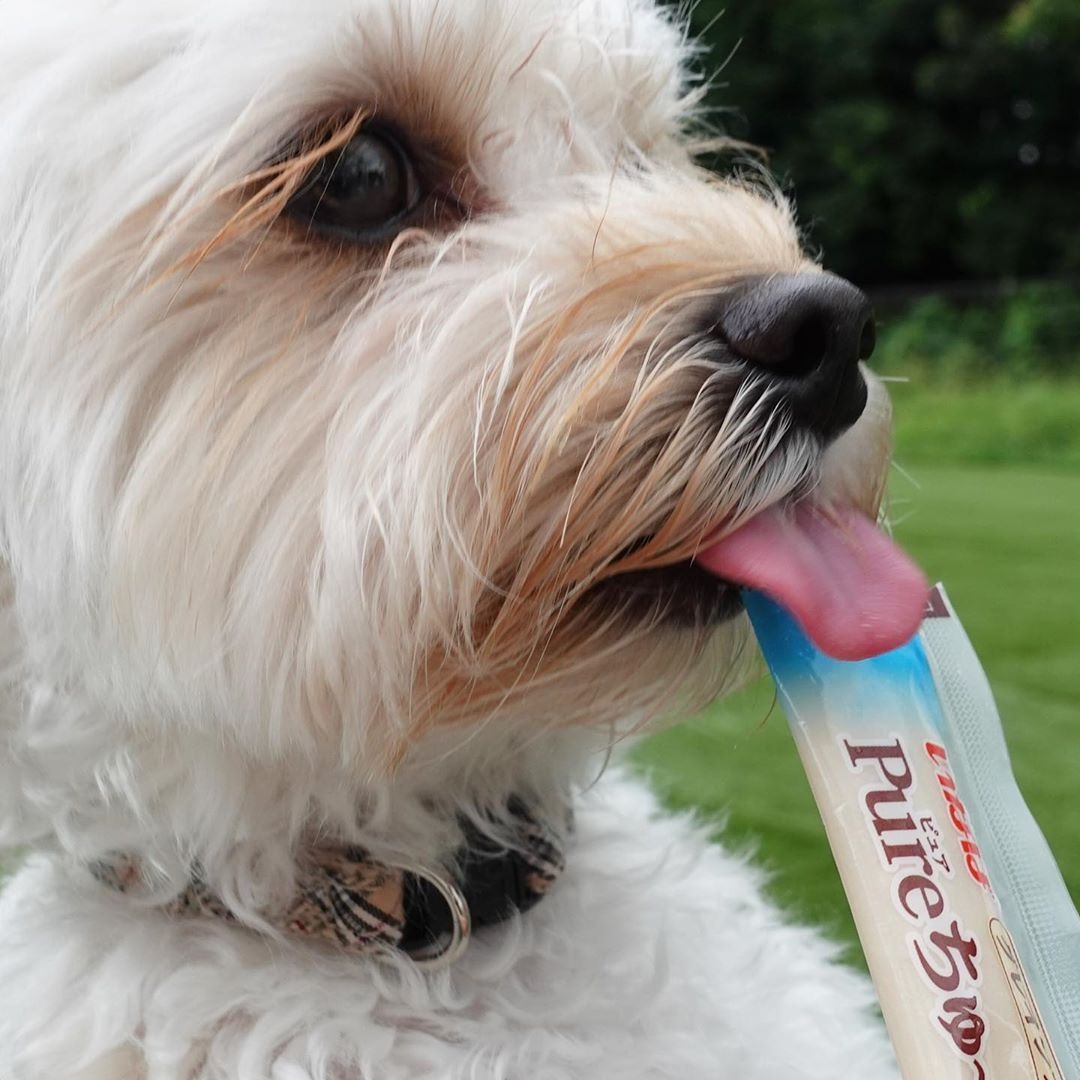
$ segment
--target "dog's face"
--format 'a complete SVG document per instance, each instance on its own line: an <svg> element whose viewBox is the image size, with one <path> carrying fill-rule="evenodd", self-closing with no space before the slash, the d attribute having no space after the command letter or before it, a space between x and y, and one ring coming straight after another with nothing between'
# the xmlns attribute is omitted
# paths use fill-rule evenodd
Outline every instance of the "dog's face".
<svg viewBox="0 0 1080 1080"><path fill-rule="evenodd" d="M812 273L786 205L769 192L711 178L694 166L684 34L651 0L259 0L71 1L27 10L0 51L0 439L0 539L15 582L29 653L129 722L229 731L254 754L329 754L376 769L402 762L426 739L483 726L532 735L552 726L632 724L722 688L743 649L734 590L689 565L704 538L817 487L872 512L887 455L887 402L875 383L863 408L858 370L843 375L856 408L803 420L787 393L798 374L759 363L725 333L724 313L777 274Z"/></svg>

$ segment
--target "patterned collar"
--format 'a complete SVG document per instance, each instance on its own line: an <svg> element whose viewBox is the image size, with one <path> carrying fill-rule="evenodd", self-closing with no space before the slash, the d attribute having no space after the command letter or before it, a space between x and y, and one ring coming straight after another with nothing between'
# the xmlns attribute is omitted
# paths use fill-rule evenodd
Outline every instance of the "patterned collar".
<svg viewBox="0 0 1080 1080"><path fill-rule="evenodd" d="M499 846L472 824L463 824L465 841L454 862L457 873L433 872L417 867L385 865L356 847L317 847L298 868L296 892L291 902L281 910L258 913L268 926L287 937L326 943L353 957L368 957L389 952L403 953L425 968L447 966L463 954L473 930L502 923L516 912L526 912L545 896L566 866L558 836L538 820L520 800L514 799L508 804L517 837L513 847ZM164 909L173 917L210 917L236 923L236 916L204 880L196 866L189 886ZM148 888L142 862L120 853L96 862L90 870L100 883L124 895L136 895Z"/></svg>

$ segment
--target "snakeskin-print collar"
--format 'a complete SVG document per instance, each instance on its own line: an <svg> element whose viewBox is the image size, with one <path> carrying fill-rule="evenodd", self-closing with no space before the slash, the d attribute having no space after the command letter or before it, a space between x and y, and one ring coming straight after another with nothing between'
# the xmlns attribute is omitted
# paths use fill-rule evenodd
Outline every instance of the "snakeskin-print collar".
<svg viewBox="0 0 1080 1080"><path fill-rule="evenodd" d="M498 924L517 912L526 912L547 894L564 868L565 860L558 836L542 824L518 799L509 804L517 841L512 847L499 846L473 825L464 825L465 842L454 861L455 873L379 863L360 847L314 847L298 867L296 892L291 902L280 910L259 912L261 921L286 937L326 943L351 956L369 957L390 952L404 953L425 967L449 965L462 954L474 929ZM164 909L172 917L209 917L237 923L237 916L204 880L197 866L188 887ZM97 861L90 870L100 883L122 894L136 895L147 890L146 870L140 860L119 854Z"/></svg>

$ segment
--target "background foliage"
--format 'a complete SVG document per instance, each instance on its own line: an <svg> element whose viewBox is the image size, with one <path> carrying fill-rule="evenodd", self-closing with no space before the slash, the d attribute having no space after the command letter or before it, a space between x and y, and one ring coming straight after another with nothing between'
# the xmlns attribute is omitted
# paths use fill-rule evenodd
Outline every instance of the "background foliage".
<svg viewBox="0 0 1080 1080"><path fill-rule="evenodd" d="M974 426L955 387L1007 382L1043 385L1006 424L1012 435L992 446L985 426L957 439L961 454L940 460L1007 461L1080 461L1080 111L1080 0L711 0L697 0L691 5L693 30L703 45L701 68L710 77L708 104L713 125L764 150L773 173L796 202L810 251L872 293L882 334L875 366L920 388L946 387L956 400L943 402L942 419ZM922 415L916 445L924 456L940 448ZM738 151L714 162L721 170L738 166ZM1051 409L1046 432L1038 426L1042 402ZM1007 393L998 396L995 416L1011 407ZM1042 383L1067 381L1060 395Z"/></svg>
<svg viewBox="0 0 1080 1080"><path fill-rule="evenodd" d="M974 278L1080 276L1080 4L1075 0L875 0L855 4L830 0L700 0L693 9L693 27L711 47L707 71L729 56L710 93L715 119L725 131L767 149L774 170L796 195L803 221L831 267L867 285Z"/></svg>

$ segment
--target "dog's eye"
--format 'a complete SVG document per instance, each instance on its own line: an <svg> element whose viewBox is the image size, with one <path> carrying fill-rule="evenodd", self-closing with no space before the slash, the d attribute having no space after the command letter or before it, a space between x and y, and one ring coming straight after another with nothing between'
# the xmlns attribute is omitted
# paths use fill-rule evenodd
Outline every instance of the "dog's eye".
<svg viewBox="0 0 1080 1080"><path fill-rule="evenodd" d="M313 169L289 204L289 214L316 229L359 241L376 241L391 235L419 205L422 195L413 163L400 142L386 130L364 128L339 150L328 155Z"/></svg>

